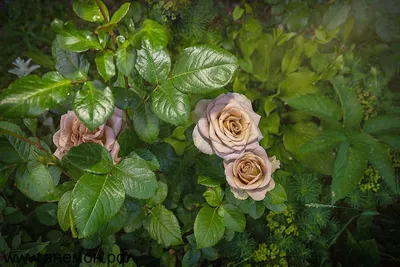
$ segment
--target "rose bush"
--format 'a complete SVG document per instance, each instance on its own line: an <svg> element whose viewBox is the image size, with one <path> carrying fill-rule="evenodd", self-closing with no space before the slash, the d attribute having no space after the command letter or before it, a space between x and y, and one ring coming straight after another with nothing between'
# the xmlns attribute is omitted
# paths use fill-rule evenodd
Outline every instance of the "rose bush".
<svg viewBox="0 0 400 267"><path fill-rule="evenodd" d="M193 132L193 137L194 143L199 150L207 154L215 154L227 160L235 158L239 155L246 149L253 149L258 146L258 142L263 137L258 127L261 116L254 112L250 100L243 95L235 93L220 94L215 100L202 100L198 102L193 113L193 120L197 124Z"/></svg>
<svg viewBox="0 0 400 267"><path fill-rule="evenodd" d="M99 144L105 147L110 152L115 163L119 162L118 154L120 147L117 140L117 136L121 131L123 125L122 114L122 110L115 108L114 112L109 120L105 124L101 125L95 130L91 131L81 122L74 112L70 110L65 114L61 116L60 125L60 129L53 135L53 142L57 148L54 154L57 158L61 159L72 147L77 146L83 143L90 142Z"/></svg>
<svg viewBox="0 0 400 267"><path fill-rule="evenodd" d="M275 186L275 183L271 175L276 169L280 167L280 162L273 157L269 159L265 150L260 146L259 146L252 150L247 150L235 159L224 162L226 179L234 196L239 199L247 199L248 196L257 201L264 199L267 192L273 190Z"/></svg>

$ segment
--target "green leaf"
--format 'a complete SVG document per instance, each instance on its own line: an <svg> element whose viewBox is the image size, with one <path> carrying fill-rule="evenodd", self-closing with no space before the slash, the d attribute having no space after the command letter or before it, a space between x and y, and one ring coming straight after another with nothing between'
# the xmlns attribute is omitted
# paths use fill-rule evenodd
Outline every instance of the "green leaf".
<svg viewBox="0 0 400 267"><path fill-rule="evenodd" d="M381 134L383 135L379 135L375 136L381 141L387 144L393 148L398 149L400 149L400 139L398 134Z"/></svg>
<svg viewBox="0 0 400 267"><path fill-rule="evenodd" d="M190 115L190 104L189 99L187 95L182 93L177 90L172 85L170 81L161 85L158 85L155 91L153 91L151 95L152 109L155 114L162 120L177 126L182 125L186 125L189 119Z"/></svg>
<svg viewBox="0 0 400 267"><path fill-rule="evenodd" d="M137 106L133 115L133 125L136 132L140 139L141 139L147 143L153 144L157 139L160 131L159 126L159 121L157 117L153 112L148 102L140 102Z"/></svg>
<svg viewBox="0 0 400 267"><path fill-rule="evenodd" d="M77 92L76 96L73 103L73 108L75 113L80 120L92 131L98 127L103 124L110 118L114 111L115 105L114 95L109 87L107 87L98 81L89 82L85 82L81 90Z"/></svg>
<svg viewBox="0 0 400 267"><path fill-rule="evenodd" d="M112 169L113 176L117 177L122 181L125 188L125 193L129 196L140 199L147 199L153 197L156 193L157 187L157 182L155 174L150 170L147 164L144 160L130 158L126 158L117 165Z"/></svg>
<svg viewBox="0 0 400 267"><path fill-rule="evenodd" d="M96 53L95 61L97 69L100 75L104 80L106 82L112 78L116 73L115 71L114 58L113 53L109 50L103 50Z"/></svg>
<svg viewBox="0 0 400 267"><path fill-rule="evenodd" d="M101 236L103 240L109 236L114 234L130 223L133 218L131 210L128 210L127 205L122 205L122 206L117 213L107 224L102 227L101 232Z"/></svg>
<svg viewBox="0 0 400 267"><path fill-rule="evenodd" d="M295 46L291 49L286 52L282 60L282 65L281 63L282 71L287 74L291 73L298 69L301 63L301 57L303 52L304 40L303 36L300 36L295 39Z"/></svg>
<svg viewBox="0 0 400 267"><path fill-rule="evenodd" d="M186 252L182 260L182 267L189 267L196 266L196 265L199 261L201 257L201 251L193 248Z"/></svg>
<svg viewBox="0 0 400 267"><path fill-rule="evenodd" d="M109 221L120 209L125 199L125 195L123 183L119 177L110 175L96 175L85 173L76 184L72 192L72 202L71 207L75 225L78 230L79 237L85 237L90 236L99 230L101 226Z"/></svg>
<svg viewBox="0 0 400 267"><path fill-rule="evenodd" d="M163 245L167 247L173 245L178 245L183 243L181 235L181 230L177 219L173 213L167 209L163 205L159 205L149 211L149 216L145 218L144 227L149 233L152 238L158 242L156 243Z"/></svg>
<svg viewBox="0 0 400 267"><path fill-rule="evenodd" d="M173 68L172 75L169 79L178 90L185 93L198 93L200 94L221 88L229 83L237 67L237 60L235 56L220 48L202 45L185 48L179 56Z"/></svg>
<svg viewBox="0 0 400 267"><path fill-rule="evenodd" d="M244 12L244 9L239 6L236 6L234 10L232 16L233 14L233 20L235 21L241 18Z"/></svg>
<svg viewBox="0 0 400 267"><path fill-rule="evenodd" d="M321 152L335 148L341 143L347 140L347 136L341 131L326 131L328 132L323 132L323 133L316 136L303 144L300 148L300 152L305 152L303 153L312 152Z"/></svg>
<svg viewBox="0 0 400 267"><path fill-rule="evenodd" d="M116 24L123 19L128 12L130 7L130 3L124 3L113 15L110 21L110 24Z"/></svg>
<svg viewBox="0 0 400 267"><path fill-rule="evenodd" d="M112 165L112 159L110 154L106 148L101 145L94 143L82 143L81 145L73 147L68 151L67 155L63 157L63 162L65 161L83 171L95 174L105 174L110 173Z"/></svg>
<svg viewBox="0 0 400 267"><path fill-rule="evenodd" d="M383 131L398 130L400 127L400 116L395 114L388 114L386 115L379 115L375 117L370 118L364 122L363 130L368 133L373 134Z"/></svg>
<svg viewBox="0 0 400 267"><path fill-rule="evenodd" d="M26 196L31 199L35 201L44 201L48 196L54 192L54 186L52 178L47 168L39 162L35 161L31 161L24 165L20 165L17 170L15 177L15 183L18 189Z"/></svg>
<svg viewBox="0 0 400 267"><path fill-rule="evenodd" d="M125 42L125 43L119 46L117 50L115 55L116 59L116 66L119 72L120 72L126 76L130 76L132 72L136 62L136 58L137 54L135 49L129 45L129 42Z"/></svg>
<svg viewBox="0 0 400 267"><path fill-rule="evenodd" d="M346 84L346 79L342 76L336 76L329 81L331 82L338 96L339 96L343 111L343 115L344 125L349 128L358 128L362 119L363 115L362 107L358 100L356 92L354 88L349 88Z"/></svg>
<svg viewBox="0 0 400 267"><path fill-rule="evenodd" d="M53 56L56 60L55 69L60 73L67 79L72 80L82 80L87 78L88 73L90 65L87 59L85 54L81 54L69 51L62 50L59 46L57 40L54 40L52 48L52 52Z"/></svg>
<svg viewBox="0 0 400 267"><path fill-rule="evenodd" d="M351 146L348 142L343 142L340 147L338 153L337 158L334 165L333 178L331 187L332 193L332 204L348 195L348 193L355 189L360 181L363 177L364 172L366 168L367 155L364 150L359 148L355 146Z"/></svg>
<svg viewBox="0 0 400 267"><path fill-rule="evenodd" d="M282 88L281 93L284 100L301 95L315 93L319 91L319 88L314 85L318 80L318 75L311 71L306 69L300 71L288 74L285 79L279 84L279 88Z"/></svg>
<svg viewBox="0 0 400 267"><path fill-rule="evenodd" d="M286 101L288 105L296 109L304 111L309 114L317 117L325 119L340 120L341 118L341 107L333 100L327 97L315 94L305 94L307 95L302 95L295 97L287 99Z"/></svg>
<svg viewBox="0 0 400 267"><path fill-rule="evenodd" d="M168 53L165 49L161 50L153 50L149 41L145 39L141 41L142 43L141 49L137 51L136 69L143 78L147 81L152 84L159 84L165 81L167 78L171 68L171 60Z"/></svg>
<svg viewBox="0 0 400 267"><path fill-rule="evenodd" d="M223 190L218 186L219 187L209 188L203 193L203 197L206 199L207 203L211 206L219 206L223 200L224 194Z"/></svg>
<svg viewBox="0 0 400 267"><path fill-rule="evenodd" d="M218 213L222 218L223 216L223 221L225 226L230 229L237 232L242 232L245 230L246 224L246 220L244 215L243 212L241 212L239 208L234 205L230 204L224 204L218 209Z"/></svg>
<svg viewBox="0 0 400 267"><path fill-rule="evenodd" d="M65 101L70 90L70 86L71 82L68 80L55 81L48 78L40 78L34 75L30 75L20 78L11 84L0 96L0 113L5 117L36 117L45 111Z"/></svg>
<svg viewBox="0 0 400 267"><path fill-rule="evenodd" d="M168 41L167 33L161 25L155 21L147 19L143 22L142 26L142 30L141 28L140 33L144 39L148 40L153 50L158 50L166 48Z"/></svg>
<svg viewBox="0 0 400 267"><path fill-rule="evenodd" d="M284 23L285 22L289 31L301 31L307 25L309 18L309 10L306 5L300 2L301 3L291 3L287 5L287 10Z"/></svg>
<svg viewBox="0 0 400 267"><path fill-rule="evenodd" d="M305 44L304 48L305 56L306 54L307 58L313 58L313 57L316 53L318 49L318 43L311 40L310 40Z"/></svg>
<svg viewBox="0 0 400 267"><path fill-rule="evenodd" d="M197 179L198 184L205 185L203 186L210 187L216 187L226 182L224 178L221 176L213 176L211 177L207 176L199 175Z"/></svg>
<svg viewBox="0 0 400 267"><path fill-rule="evenodd" d="M382 177L384 182L388 187L393 192L397 194L400 193L399 188L399 183L395 173L390 155L385 147L379 142L371 137L371 143L366 144L369 149L368 154L368 161L377 168L381 177Z"/></svg>
<svg viewBox="0 0 400 267"><path fill-rule="evenodd" d="M155 171L160 169L160 164L158 160L154 154L150 151L146 149L142 148L138 148L129 154L129 157L138 159L145 160L148 166L151 171Z"/></svg>
<svg viewBox="0 0 400 267"><path fill-rule="evenodd" d="M166 183L159 181L158 180L158 185L156 193L147 203L146 205L151 208L157 205L162 204L167 197L168 193L168 187Z"/></svg>
<svg viewBox="0 0 400 267"><path fill-rule="evenodd" d="M87 21L92 22L100 22L104 21L104 18L99 7L96 2L100 3L101 7L105 12L107 21L109 18L108 10L107 8L102 1L90 0L74 0L73 5L73 9L76 14L81 18Z"/></svg>
<svg viewBox="0 0 400 267"><path fill-rule="evenodd" d="M67 50L75 52L83 52L90 49L101 50L102 47L97 38L92 32L86 31L78 30L73 27L68 27L70 28L65 28L57 35L56 40L60 46L63 50Z"/></svg>
<svg viewBox="0 0 400 267"><path fill-rule="evenodd" d="M285 148L294 155L297 160L301 163L307 167L320 173L331 175L332 171L333 164L335 157L333 151L329 151L321 153L317 153L313 152L309 153L304 153L300 151L302 145L312 139L316 136L322 133L321 129L313 122L299 122L294 125L290 126L285 129L283 136L283 140Z"/></svg>
<svg viewBox="0 0 400 267"><path fill-rule="evenodd" d="M218 216L217 209L213 209L205 205L199 212L196 217L194 225L194 233L197 245L197 249L211 247L215 245L220 241L223 236L225 228L222 216Z"/></svg>
<svg viewBox="0 0 400 267"><path fill-rule="evenodd" d="M17 163L21 163L29 161L33 147L20 139L6 134L2 135L1 130L2 129L9 131L18 135L22 137L27 137L25 133L21 130L19 126L10 122L4 121L0 121L0 145L2 153L0 153L0 161L11 164Z"/></svg>
<svg viewBox="0 0 400 267"><path fill-rule="evenodd" d="M278 183L276 183L275 188L271 191L267 192L265 199L263 200L264 204L271 204L275 205L284 203L287 199L287 195L283 187Z"/></svg>
<svg viewBox="0 0 400 267"><path fill-rule="evenodd" d="M58 203L57 216L58 221L61 228L64 232L68 230L70 227L70 216L72 195L72 191L66 191L62 196Z"/></svg>
<svg viewBox="0 0 400 267"><path fill-rule="evenodd" d="M288 207L284 204L283 203L279 204L274 204L264 203L265 207L275 212L280 213L286 210L287 208Z"/></svg>
<svg viewBox="0 0 400 267"><path fill-rule="evenodd" d="M120 87L115 87L113 88L112 88L115 100L115 104L117 108L124 109L131 109L136 107L141 100L141 99L136 93L133 88L129 87L130 88Z"/></svg>
<svg viewBox="0 0 400 267"><path fill-rule="evenodd" d="M57 224L57 204L53 203L46 203L39 206L35 209L36 216L39 222L44 225L49 226L53 226Z"/></svg>
<svg viewBox="0 0 400 267"><path fill-rule="evenodd" d="M347 19L351 8L350 4L344 1L337 1L336 3L331 5L328 10L324 15L323 19L323 23L325 27L327 30L331 30L336 28L343 24Z"/></svg>
<svg viewBox="0 0 400 267"><path fill-rule="evenodd" d="M249 214L252 218L256 220L259 219L263 215L265 211L265 207L262 201L254 201L252 200L250 205Z"/></svg>

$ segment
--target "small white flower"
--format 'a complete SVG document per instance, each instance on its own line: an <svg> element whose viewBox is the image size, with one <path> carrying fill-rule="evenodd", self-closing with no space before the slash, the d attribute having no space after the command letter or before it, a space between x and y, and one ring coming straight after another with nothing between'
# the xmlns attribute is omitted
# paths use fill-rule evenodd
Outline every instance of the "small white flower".
<svg viewBox="0 0 400 267"><path fill-rule="evenodd" d="M29 66L30 62L31 62L31 58L30 58L26 61L18 57L13 63L14 67L15 66L17 67L8 71L8 72L16 75L19 77L27 76L29 74L36 69L40 67L39 65L35 65Z"/></svg>

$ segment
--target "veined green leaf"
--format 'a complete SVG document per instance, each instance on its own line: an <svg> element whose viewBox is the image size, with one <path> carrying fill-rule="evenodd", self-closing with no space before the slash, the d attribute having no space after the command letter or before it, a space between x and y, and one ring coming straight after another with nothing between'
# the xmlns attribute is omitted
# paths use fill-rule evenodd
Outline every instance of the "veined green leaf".
<svg viewBox="0 0 400 267"><path fill-rule="evenodd" d="M194 233L197 245L197 249L211 247L215 245L220 241L223 236L225 228L222 216L218 216L217 209L213 209L207 206L206 206L201 209L197 215L194 225Z"/></svg>
<svg viewBox="0 0 400 267"><path fill-rule="evenodd" d="M170 82L166 82L166 83L159 85L156 90L152 92L151 96L152 108L153 112L161 119L167 122L177 126L181 125L185 125L188 121L190 116L190 105L188 96L178 91Z"/></svg>
<svg viewBox="0 0 400 267"><path fill-rule="evenodd" d="M397 114L388 114L386 115L379 115L375 117L370 118L364 122L364 125L363 130L368 133L372 134L377 133L382 131L399 130L400 128L400 116Z"/></svg>
<svg viewBox="0 0 400 267"><path fill-rule="evenodd" d="M98 52L97 53L95 59L96 66L99 73L104 80L106 82L112 78L115 74L115 69L114 58L113 53L109 50L103 50Z"/></svg>
<svg viewBox="0 0 400 267"><path fill-rule="evenodd" d="M132 72L136 62L136 56L137 54L135 49L129 45L129 42L125 42L125 43L119 46L116 52L116 66L119 72L120 72L126 76L130 76Z"/></svg>
<svg viewBox="0 0 400 267"><path fill-rule="evenodd" d="M21 163L29 161L33 147L20 139L13 136L1 133L1 129L11 132L23 137L27 137L25 133L21 130L19 126L10 122L4 121L0 121L0 145L2 153L0 153L0 161L11 164L17 163Z"/></svg>
<svg viewBox="0 0 400 267"><path fill-rule="evenodd" d="M238 66L236 57L224 50L220 48L202 45L185 48L179 56L173 68L172 75L168 80L180 91L186 93L204 93L221 88L229 82Z"/></svg>
<svg viewBox="0 0 400 267"><path fill-rule="evenodd" d="M346 85L346 79L342 76L336 76L329 81L331 82L338 96L339 96L343 111L344 125L349 128L358 128L362 119L363 114L362 107L357 98L356 92L353 88L349 88Z"/></svg>
<svg viewBox="0 0 400 267"><path fill-rule="evenodd" d="M143 39L141 49L137 53L136 68L139 73L144 79L150 83L155 84L159 84L165 81L170 71L171 65L171 61L167 51L165 49L159 50L153 50L150 43L148 39Z"/></svg>
<svg viewBox="0 0 400 267"><path fill-rule="evenodd" d="M142 40L146 38L149 42L153 50L158 50L166 48L168 41L168 37L166 32L164 28L160 24L155 21L148 19L146 19L143 23L140 32L141 37L142 35Z"/></svg>
<svg viewBox="0 0 400 267"><path fill-rule="evenodd" d="M86 79L89 69L90 65L85 55L83 54L79 54L74 52L62 50L59 45L56 39L52 46L52 52L53 56L56 60L56 64L55 66L56 70L62 74L66 78L70 80L81 80Z"/></svg>
<svg viewBox="0 0 400 267"><path fill-rule="evenodd" d="M36 117L45 111L65 101L69 92L71 81L65 80L55 81L49 78L40 78L35 75L28 75L17 80L10 85L0 96L0 113L5 117Z"/></svg>
<svg viewBox="0 0 400 267"><path fill-rule="evenodd" d="M325 14L323 18L323 23L326 29L331 30L336 28L343 24L347 19L351 8L350 4L344 1L337 1L337 2L331 5L328 10Z"/></svg>
<svg viewBox="0 0 400 267"><path fill-rule="evenodd" d="M67 50L75 52L83 52L89 49L101 50L102 46L96 36L90 31L78 30L71 26L71 27L67 28L63 28L63 29L57 36L57 41L60 46L63 50Z"/></svg>
<svg viewBox="0 0 400 267"><path fill-rule="evenodd" d="M315 94L305 94L307 95L302 95L295 97L287 99L286 101L288 105L296 109L304 111L314 116L321 118L336 120L340 120L341 116L341 107L333 100L326 97Z"/></svg>
<svg viewBox="0 0 400 267"><path fill-rule="evenodd" d="M115 215L121 207L125 198L124 186L120 178L110 175L96 175L88 173L85 173L76 184L72 192L72 203L71 205L73 218L80 237L86 237L92 235L97 231Z"/></svg>
<svg viewBox="0 0 400 267"><path fill-rule="evenodd" d="M16 173L15 183L18 189L26 196L31 199L35 201L45 201L48 196L54 192L54 186L52 178L47 168L38 161L31 161L24 165L20 165Z"/></svg>
<svg viewBox="0 0 400 267"><path fill-rule="evenodd" d="M267 193L265 199L263 200L264 204L271 204L275 205L284 203L287 199L287 195L284 189L281 185L277 183L272 191L268 192Z"/></svg>
<svg viewBox="0 0 400 267"><path fill-rule="evenodd" d="M347 136L341 131L326 131L328 132L324 132L321 134L316 136L305 143L301 146L300 151L301 152L322 152L328 150L330 150L338 146L342 142L346 141L347 140Z"/></svg>
<svg viewBox="0 0 400 267"><path fill-rule="evenodd" d="M168 246L173 245L178 245L183 243L181 235L181 230L177 219L173 213L167 209L163 205L159 205L149 211L150 215L145 219L144 226L149 233L151 237L157 241L158 243L168 247Z"/></svg>
<svg viewBox="0 0 400 267"><path fill-rule="evenodd" d="M90 0L74 0L73 5L73 9L76 14L81 18L87 21L92 22L100 22L104 21L104 18L99 6L98 7L97 3L100 3L101 7L105 12L106 17L107 21L109 19L109 15L107 7L106 7L102 1Z"/></svg>
<svg viewBox="0 0 400 267"><path fill-rule="evenodd" d="M133 119L133 125L136 132L140 139L141 139L147 143L153 144L157 139L160 131L159 126L159 121L157 117L153 112L148 102L140 102L136 107L133 116L132 121Z"/></svg>
<svg viewBox="0 0 400 267"><path fill-rule="evenodd" d="M61 228L64 232L68 230L70 227L70 217L69 215L71 207L71 199L72 191L66 191L62 196L58 203L57 216L58 221Z"/></svg>
<svg viewBox="0 0 400 267"><path fill-rule="evenodd" d="M113 15L110 21L110 24L115 24L119 22L119 21L123 19L129 10L130 6L130 3L124 3Z"/></svg>
<svg viewBox="0 0 400 267"><path fill-rule="evenodd" d="M121 162L113 168L112 172L114 176L119 178L123 183L125 190L126 194L132 197L140 199L147 199L152 197L155 195L157 187L157 182L155 174L150 170L145 160L131 158L127 157Z"/></svg>
<svg viewBox="0 0 400 267"><path fill-rule="evenodd" d="M114 95L109 87L104 86L101 82L97 81L90 82L85 82L81 90L77 94L74 100L73 104L74 112L83 123L91 130L93 130L106 122L110 118L114 111L115 105Z"/></svg>
<svg viewBox="0 0 400 267"><path fill-rule="evenodd" d="M353 146L347 142L343 142L340 147L334 166L333 177L331 188L332 192L332 204L348 195L348 193L354 189L362 178L365 170L367 166L367 154L365 150L357 146Z"/></svg>
<svg viewBox="0 0 400 267"><path fill-rule="evenodd" d="M234 205L230 204L224 204L218 209L218 213L219 213L222 218L223 216L224 225L228 228L237 232L243 232L246 226L246 221L245 217L243 213L239 208Z"/></svg>

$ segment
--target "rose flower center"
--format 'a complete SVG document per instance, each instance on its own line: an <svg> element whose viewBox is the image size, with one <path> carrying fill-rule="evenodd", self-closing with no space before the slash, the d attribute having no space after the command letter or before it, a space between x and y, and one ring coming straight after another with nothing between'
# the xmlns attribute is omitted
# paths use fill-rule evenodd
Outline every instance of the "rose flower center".
<svg viewBox="0 0 400 267"><path fill-rule="evenodd" d="M238 177L244 185L249 183L258 177L262 172L261 168L257 161L253 161L248 159L243 159L238 165Z"/></svg>

